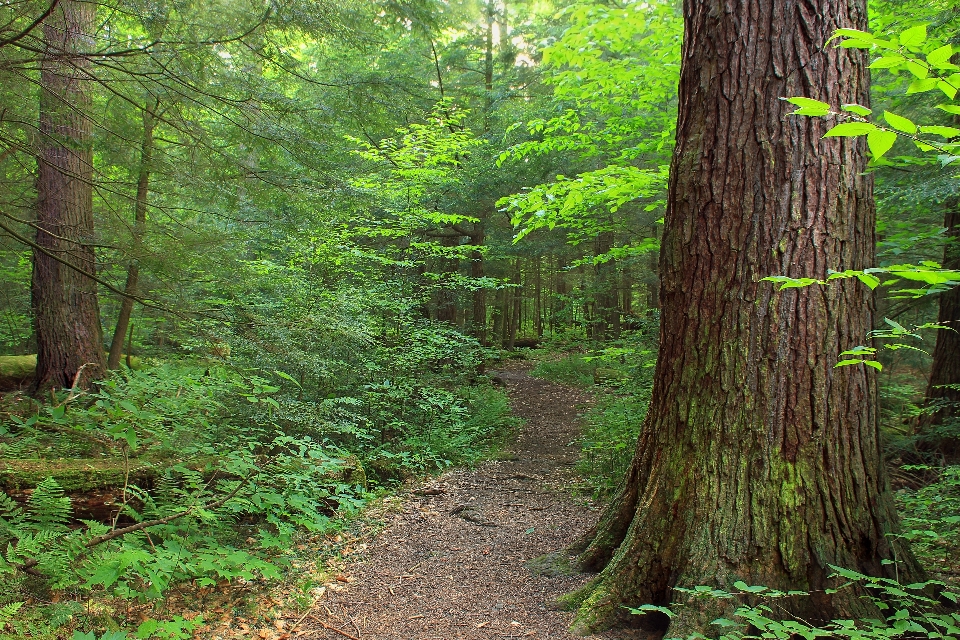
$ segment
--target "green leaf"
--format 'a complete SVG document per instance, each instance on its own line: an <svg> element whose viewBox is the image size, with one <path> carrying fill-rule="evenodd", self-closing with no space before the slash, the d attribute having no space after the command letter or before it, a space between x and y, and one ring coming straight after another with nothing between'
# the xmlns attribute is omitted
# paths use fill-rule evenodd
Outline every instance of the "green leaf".
<svg viewBox="0 0 960 640"><path fill-rule="evenodd" d="M923 24L911 28L904 31L900 34L898 39L901 46L910 47L914 47L920 45L926 40L927 34L927 25Z"/></svg>
<svg viewBox="0 0 960 640"><path fill-rule="evenodd" d="M846 122L837 125L830 129L823 137L853 137L867 134L877 129L875 124L864 122Z"/></svg>
<svg viewBox="0 0 960 640"><path fill-rule="evenodd" d="M896 67L905 62L906 60L903 56L895 55L893 56L885 56L878 58L872 62L869 66L872 69L887 69Z"/></svg>
<svg viewBox="0 0 960 640"><path fill-rule="evenodd" d="M952 127L940 126L922 126L919 128L921 133L938 135L948 139L955 137L960 134L960 129Z"/></svg>
<svg viewBox="0 0 960 640"><path fill-rule="evenodd" d="M738 581L734 583L734 587L744 592L751 593L758 593L769 590L766 586L751 586L742 581Z"/></svg>
<svg viewBox="0 0 960 640"><path fill-rule="evenodd" d="M960 105L949 105L941 104L935 107L949 113L956 115L960 115Z"/></svg>
<svg viewBox="0 0 960 640"><path fill-rule="evenodd" d="M882 364L879 362L871 360L846 359L838 362L834 365L834 369L835 368L852 365L860 364L864 364L872 367L880 371L882 370Z"/></svg>
<svg viewBox="0 0 960 640"><path fill-rule="evenodd" d="M906 67L909 72L917 78L922 80L928 77L929 73L929 69L926 65L914 60L908 60L906 63Z"/></svg>
<svg viewBox="0 0 960 640"><path fill-rule="evenodd" d="M906 92L908 95L930 91L936 88L941 81L935 77L930 77L932 78L919 79L911 83L908 87Z"/></svg>
<svg viewBox="0 0 960 640"><path fill-rule="evenodd" d="M667 615L670 619L675 615L669 608L650 604L644 604L637 607L626 607L632 614L639 615L643 615L649 612L658 612Z"/></svg>
<svg viewBox="0 0 960 640"><path fill-rule="evenodd" d="M788 288L800 288L810 286L814 284L823 284L820 280L808 278L793 278L786 276L777 276L770 276L762 278L761 281L767 281L781 284L780 285L780 290Z"/></svg>
<svg viewBox="0 0 960 640"><path fill-rule="evenodd" d="M859 274L855 277L872 290L876 288L880 283L880 279L876 277L869 274ZM889 133L888 131L883 133ZM872 151L872 145L871 148Z"/></svg>
<svg viewBox="0 0 960 640"><path fill-rule="evenodd" d="M892 148L897 138L897 134L891 131L879 130L868 132L867 139L869 148L874 159L879 159L888 151Z"/></svg>
<svg viewBox="0 0 960 640"><path fill-rule="evenodd" d="M293 383L295 385L299 388L302 388L299 382L287 373L275 369L274 373L279 377Z"/></svg>
<svg viewBox="0 0 960 640"><path fill-rule="evenodd" d="M951 99L955 99L959 89L955 86L943 80L938 80L937 86L947 97Z"/></svg>
<svg viewBox="0 0 960 640"><path fill-rule="evenodd" d="M844 111L851 112L861 116L866 116L872 113L872 110L859 104L852 103L842 105L841 109Z"/></svg>
<svg viewBox="0 0 960 640"><path fill-rule="evenodd" d="M950 43L943 46L927 54L926 59L930 65L936 68L940 68L945 63L949 65L949 61L953 53L953 49Z"/></svg>
<svg viewBox="0 0 960 640"><path fill-rule="evenodd" d="M828 43L837 38L843 37L852 38L866 42L876 42L876 38L873 34L849 28L842 28L835 31L827 42Z"/></svg>
<svg viewBox="0 0 960 640"><path fill-rule="evenodd" d="M869 355L874 353L878 350L875 348L862 345L858 345L858 346L840 353L841 356L848 355Z"/></svg>
<svg viewBox="0 0 960 640"><path fill-rule="evenodd" d="M828 115L830 113L829 109L824 109L816 107L803 107L789 113L789 115L816 117L820 117Z"/></svg>
<svg viewBox="0 0 960 640"><path fill-rule="evenodd" d="M788 103L793 104L799 107L808 108L806 107L813 108L825 109L829 111L830 105L827 103L813 99L804 97L793 97L783 99Z"/></svg>
<svg viewBox="0 0 960 640"><path fill-rule="evenodd" d="M890 126L899 131L912 135L916 134L916 125L908 119L888 111L884 111L883 117Z"/></svg>

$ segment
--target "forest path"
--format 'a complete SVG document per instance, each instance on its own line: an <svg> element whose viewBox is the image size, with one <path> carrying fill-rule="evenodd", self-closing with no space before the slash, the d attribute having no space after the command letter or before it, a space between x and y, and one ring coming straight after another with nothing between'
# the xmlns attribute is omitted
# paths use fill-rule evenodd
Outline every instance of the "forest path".
<svg viewBox="0 0 960 640"><path fill-rule="evenodd" d="M573 496L569 488L578 480L574 468L579 452L578 408L590 402L590 396L583 391L533 378L523 369L498 372L506 384L514 414L526 421L502 460L485 462L474 469L455 469L403 496L397 509L385 515L389 524L368 546L361 559L345 569L352 582L325 594L299 628L314 638L351 638L383 640L432 640L526 638L575 639L567 630L573 614L546 608L555 598L582 585L588 576L535 577L524 565L528 560L564 547L595 522L599 513L588 502Z"/></svg>

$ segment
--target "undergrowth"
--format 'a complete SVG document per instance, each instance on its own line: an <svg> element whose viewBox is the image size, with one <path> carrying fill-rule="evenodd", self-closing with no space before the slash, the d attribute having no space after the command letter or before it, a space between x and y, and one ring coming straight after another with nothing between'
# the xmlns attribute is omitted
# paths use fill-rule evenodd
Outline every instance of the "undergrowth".
<svg viewBox="0 0 960 640"><path fill-rule="evenodd" d="M305 379L277 368L247 368L224 361L151 362L141 371L116 371L93 392L65 391L42 403L14 393L0 399L0 452L7 492L0 497L0 637L66 638L117 632L141 638L185 638L206 624L202 614L184 616L169 607L171 593L235 590L240 601L251 588L288 577L312 542L336 535L382 490L409 478L481 459L514 424L504 393L489 385L473 384L470 376L486 353L478 344L453 332L418 324L410 329L403 344L368 343L364 368L354 367L337 388L326 382L306 390Z"/></svg>
<svg viewBox="0 0 960 640"><path fill-rule="evenodd" d="M560 383L597 389L594 405L584 415L578 469L594 499L608 499L618 487L633 457L637 439L647 410L656 355L656 323L652 319L647 327L625 334L622 339L605 344L602 349L591 349L590 342L565 346L570 350L559 353L546 353L532 371L532 375Z"/></svg>
<svg viewBox="0 0 960 640"><path fill-rule="evenodd" d="M776 640L828 638L845 638L849 640L886 640L898 638L954 638L960 635L960 613L956 612L960 591L941 581L929 581L905 585L891 579L874 577L831 565L837 586L826 591L831 594L844 589L855 589L874 604L881 617L865 619L836 619L825 621L812 621L790 614L790 600L811 597L809 592L798 591L785 592L737 581L729 590L702 586L674 589L687 600L684 604L674 603L668 607L648 605L628 609L636 615L655 613L672 618L680 608L687 606L697 607L704 600L724 600L730 602L728 615L712 620L715 633L709 634L722 640ZM695 634L686 640L705 637Z"/></svg>

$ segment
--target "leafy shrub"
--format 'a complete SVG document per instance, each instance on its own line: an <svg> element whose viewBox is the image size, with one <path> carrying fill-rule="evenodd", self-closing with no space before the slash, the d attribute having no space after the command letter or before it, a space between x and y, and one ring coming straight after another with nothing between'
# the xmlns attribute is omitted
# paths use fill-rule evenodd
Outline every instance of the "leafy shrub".
<svg viewBox="0 0 960 640"><path fill-rule="evenodd" d="M592 490L595 498L602 499L608 498L619 486L633 458L641 426L646 415L649 398L647 394L639 393L635 395L612 395L600 398L596 406L592 407L586 415L582 439L582 453L578 465L578 470Z"/></svg>
<svg viewBox="0 0 960 640"><path fill-rule="evenodd" d="M938 469L927 466L915 465L904 467L909 471L934 472L936 480L916 490L904 488L897 492L897 497L901 511L904 537L909 540L914 551L925 566L935 572L940 571L953 572L960 557L960 492L960 466L950 466Z"/></svg>
<svg viewBox="0 0 960 640"><path fill-rule="evenodd" d="M851 640L888 640L892 638L927 638L934 639L956 637L960 632L960 613L944 610L941 603L949 601L956 604L960 598L960 593L942 582L934 581L904 585L892 579L872 577L831 565L833 577L844 581L835 589L856 589L873 602L884 615L883 619L837 619L819 623L788 615L788 609L777 604L778 599L808 597L809 593L801 591L784 592L761 586L750 586L743 582L735 582L733 592L701 585L692 589L676 588L678 592L691 597L689 605L674 604L669 607L646 605L629 610L635 614L658 613L673 617L679 606L697 606L697 600L712 599L736 601L741 604L731 606L731 615L713 620L720 640L734 640L761 639L776 640L828 638L847 638Z"/></svg>

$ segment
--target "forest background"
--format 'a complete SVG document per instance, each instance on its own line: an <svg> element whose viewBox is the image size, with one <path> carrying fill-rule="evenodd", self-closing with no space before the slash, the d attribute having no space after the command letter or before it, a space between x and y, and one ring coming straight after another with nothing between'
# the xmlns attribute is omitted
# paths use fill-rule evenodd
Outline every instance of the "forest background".
<svg viewBox="0 0 960 640"><path fill-rule="evenodd" d="M0 6L0 335L2 528L0 622L11 635L54 636L108 628L161 637L182 637L203 620L163 614L162 601L175 585L210 586L275 580L295 562L297 541L338 531L370 500L406 479L481 458L512 426L504 396L482 374L485 365L537 346L540 375L606 390L588 420L582 466L587 491L608 498L627 468L646 407L658 338L658 252L676 120L682 20L676 3L515 1L94 2L22 0ZM879 370L881 420L908 536L930 572L942 580L957 575L960 427L960 339L929 325L956 317L957 291L932 277L910 289L891 283L878 289L878 337L896 338L851 355ZM878 213L878 265L960 266L955 240L960 205L953 161L901 137L874 165ZM960 50L960 12L948 2L871 4L871 30L901 33L925 24L922 55ZM872 90L875 109L938 127L947 141L958 110L948 92L946 109L914 87L917 70L877 69Z"/></svg>

